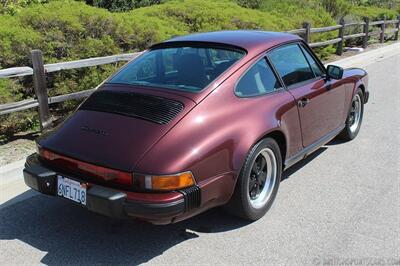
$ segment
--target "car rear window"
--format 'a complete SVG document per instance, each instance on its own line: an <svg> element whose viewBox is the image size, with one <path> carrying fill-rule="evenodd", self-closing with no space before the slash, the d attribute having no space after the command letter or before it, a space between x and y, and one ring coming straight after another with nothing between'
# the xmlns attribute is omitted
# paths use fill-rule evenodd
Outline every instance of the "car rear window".
<svg viewBox="0 0 400 266"><path fill-rule="evenodd" d="M208 47L198 47L182 46L184 47L160 48L151 50L129 64L114 76L108 83L114 83L155 87L167 89L173 89L194 92L202 90L232 65L245 55L245 51L220 48Z"/></svg>

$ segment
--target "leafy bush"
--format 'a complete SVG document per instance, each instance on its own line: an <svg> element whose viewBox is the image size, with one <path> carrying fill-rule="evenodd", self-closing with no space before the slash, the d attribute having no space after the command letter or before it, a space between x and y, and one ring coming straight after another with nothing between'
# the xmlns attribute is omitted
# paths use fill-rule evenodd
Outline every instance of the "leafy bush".
<svg viewBox="0 0 400 266"><path fill-rule="evenodd" d="M372 20L381 20L386 16L387 19L395 19L398 13L394 10L387 9L374 6L356 6L358 7L353 7L353 9L352 13L360 17L368 17Z"/></svg>
<svg viewBox="0 0 400 266"><path fill-rule="evenodd" d="M345 0L322 0L321 3L322 5L328 13L330 13L332 17L337 18L342 17L350 13L351 6L350 2L349 2Z"/></svg>
<svg viewBox="0 0 400 266"><path fill-rule="evenodd" d="M11 137L15 132L26 131L24 130L35 128L38 124L38 120L37 113L30 111L23 111L19 112L0 116L0 142L5 138ZM0 104L7 103L22 99L24 91L23 87L18 80L12 79L0 79Z"/></svg>
<svg viewBox="0 0 400 266"><path fill-rule="evenodd" d="M37 4L46 3L49 1L47 0L11 0L13 1L5 0L1 0L0 3L0 14L8 14L12 15L17 13L23 8L28 6L32 4Z"/></svg>
<svg viewBox="0 0 400 266"><path fill-rule="evenodd" d="M240 6L248 8L257 9L259 8L262 2L262 0L236 0L237 4Z"/></svg>
<svg viewBox="0 0 400 266"><path fill-rule="evenodd" d="M291 22L293 28L298 28L302 27L303 22L310 22L313 27L320 27L332 25L336 23L335 19L320 5L319 1L299 0L300 1L284 0L279 1L271 0L265 0L259 9L265 12L270 12L278 16L284 17Z"/></svg>
<svg viewBox="0 0 400 266"><path fill-rule="evenodd" d="M148 6L156 4L159 4L163 2L162 0L86 0L86 3L90 5L102 8L105 8L113 12L120 12L132 10L132 9L142 7Z"/></svg>

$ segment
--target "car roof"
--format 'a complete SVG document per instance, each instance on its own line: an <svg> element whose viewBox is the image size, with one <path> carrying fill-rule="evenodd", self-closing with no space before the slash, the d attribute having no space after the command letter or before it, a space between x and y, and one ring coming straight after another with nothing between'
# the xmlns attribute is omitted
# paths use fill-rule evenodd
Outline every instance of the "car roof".
<svg viewBox="0 0 400 266"><path fill-rule="evenodd" d="M244 49L249 53L257 51L264 51L278 44L287 42L291 41L300 40L301 38L295 35L286 33L276 32L271 32L255 30L232 30L228 31L218 31L202 33L197 33L183 36L175 37L155 46L161 46L164 44L168 45L169 44L177 42L192 42L213 43L234 46Z"/></svg>

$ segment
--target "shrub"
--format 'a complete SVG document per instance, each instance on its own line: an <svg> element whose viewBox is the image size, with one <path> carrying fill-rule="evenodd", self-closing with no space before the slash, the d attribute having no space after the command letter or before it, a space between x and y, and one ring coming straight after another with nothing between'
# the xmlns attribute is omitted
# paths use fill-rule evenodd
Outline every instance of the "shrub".
<svg viewBox="0 0 400 266"><path fill-rule="evenodd" d="M348 1L344 0L322 0L321 3L322 5L328 13L330 13L332 17L337 18L342 17L350 13L351 4Z"/></svg>
<svg viewBox="0 0 400 266"><path fill-rule="evenodd" d="M394 10L387 9L374 6L359 6L353 8L353 12L352 13L360 17L364 17L364 16L368 17L372 20L381 20L385 17L388 19L395 19L398 13Z"/></svg>
<svg viewBox="0 0 400 266"><path fill-rule="evenodd" d="M86 0L86 3L90 5L102 8L105 8L113 12L120 12L132 10L132 9L142 7L158 4L162 3L164 1L160 0Z"/></svg>
<svg viewBox="0 0 400 266"><path fill-rule="evenodd" d="M236 0L237 4L240 6L247 8L258 9L260 6L262 2L262 0Z"/></svg>
<svg viewBox="0 0 400 266"><path fill-rule="evenodd" d="M49 1L47 0L14 0L10 1L6 0L1 0L0 3L0 14L8 14L13 15L19 12L21 9L30 5L33 4L47 3Z"/></svg>
<svg viewBox="0 0 400 266"><path fill-rule="evenodd" d="M38 124L37 115L36 113L28 110L11 114L3 115L0 116L0 142L5 138L11 137L15 132L25 131L25 130L34 128ZM0 104L21 100L23 97L24 88L19 81L15 79L0 79Z"/></svg>
<svg viewBox="0 0 400 266"><path fill-rule="evenodd" d="M277 1L273 0L264 0L262 6L261 4L260 10L272 13L276 16L280 16L291 22L291 28L298 28L302 27L303 22L310 22L313 27L321 27L325 26L334 25L336 22L328 12L316 1L302 0L298 1L286 0Z"/></svg>

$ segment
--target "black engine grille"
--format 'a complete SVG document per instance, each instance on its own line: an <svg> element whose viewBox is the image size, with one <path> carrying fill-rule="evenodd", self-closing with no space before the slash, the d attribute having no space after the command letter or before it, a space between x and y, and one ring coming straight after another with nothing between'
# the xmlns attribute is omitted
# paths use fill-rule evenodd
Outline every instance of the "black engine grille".
<svg viewBox="0 0 400 266"><path fill-rule="evenodd" d="M201 191L199 187L198 186L194 186L192 187L186 188L178 191L183 194L185 201L185 211L190 211L191 209L199 207L201 203Z"/></svg>
<svg viewBox="0 0 400 266"><path fill-rule="evenodd" d="M98 91L94 93L81 105L80 110L88 110L112 113L138 118L160 124L167 124L177 116L184 108L183 104L177 101L161 97L136 93L115 91Z"/></svg>

